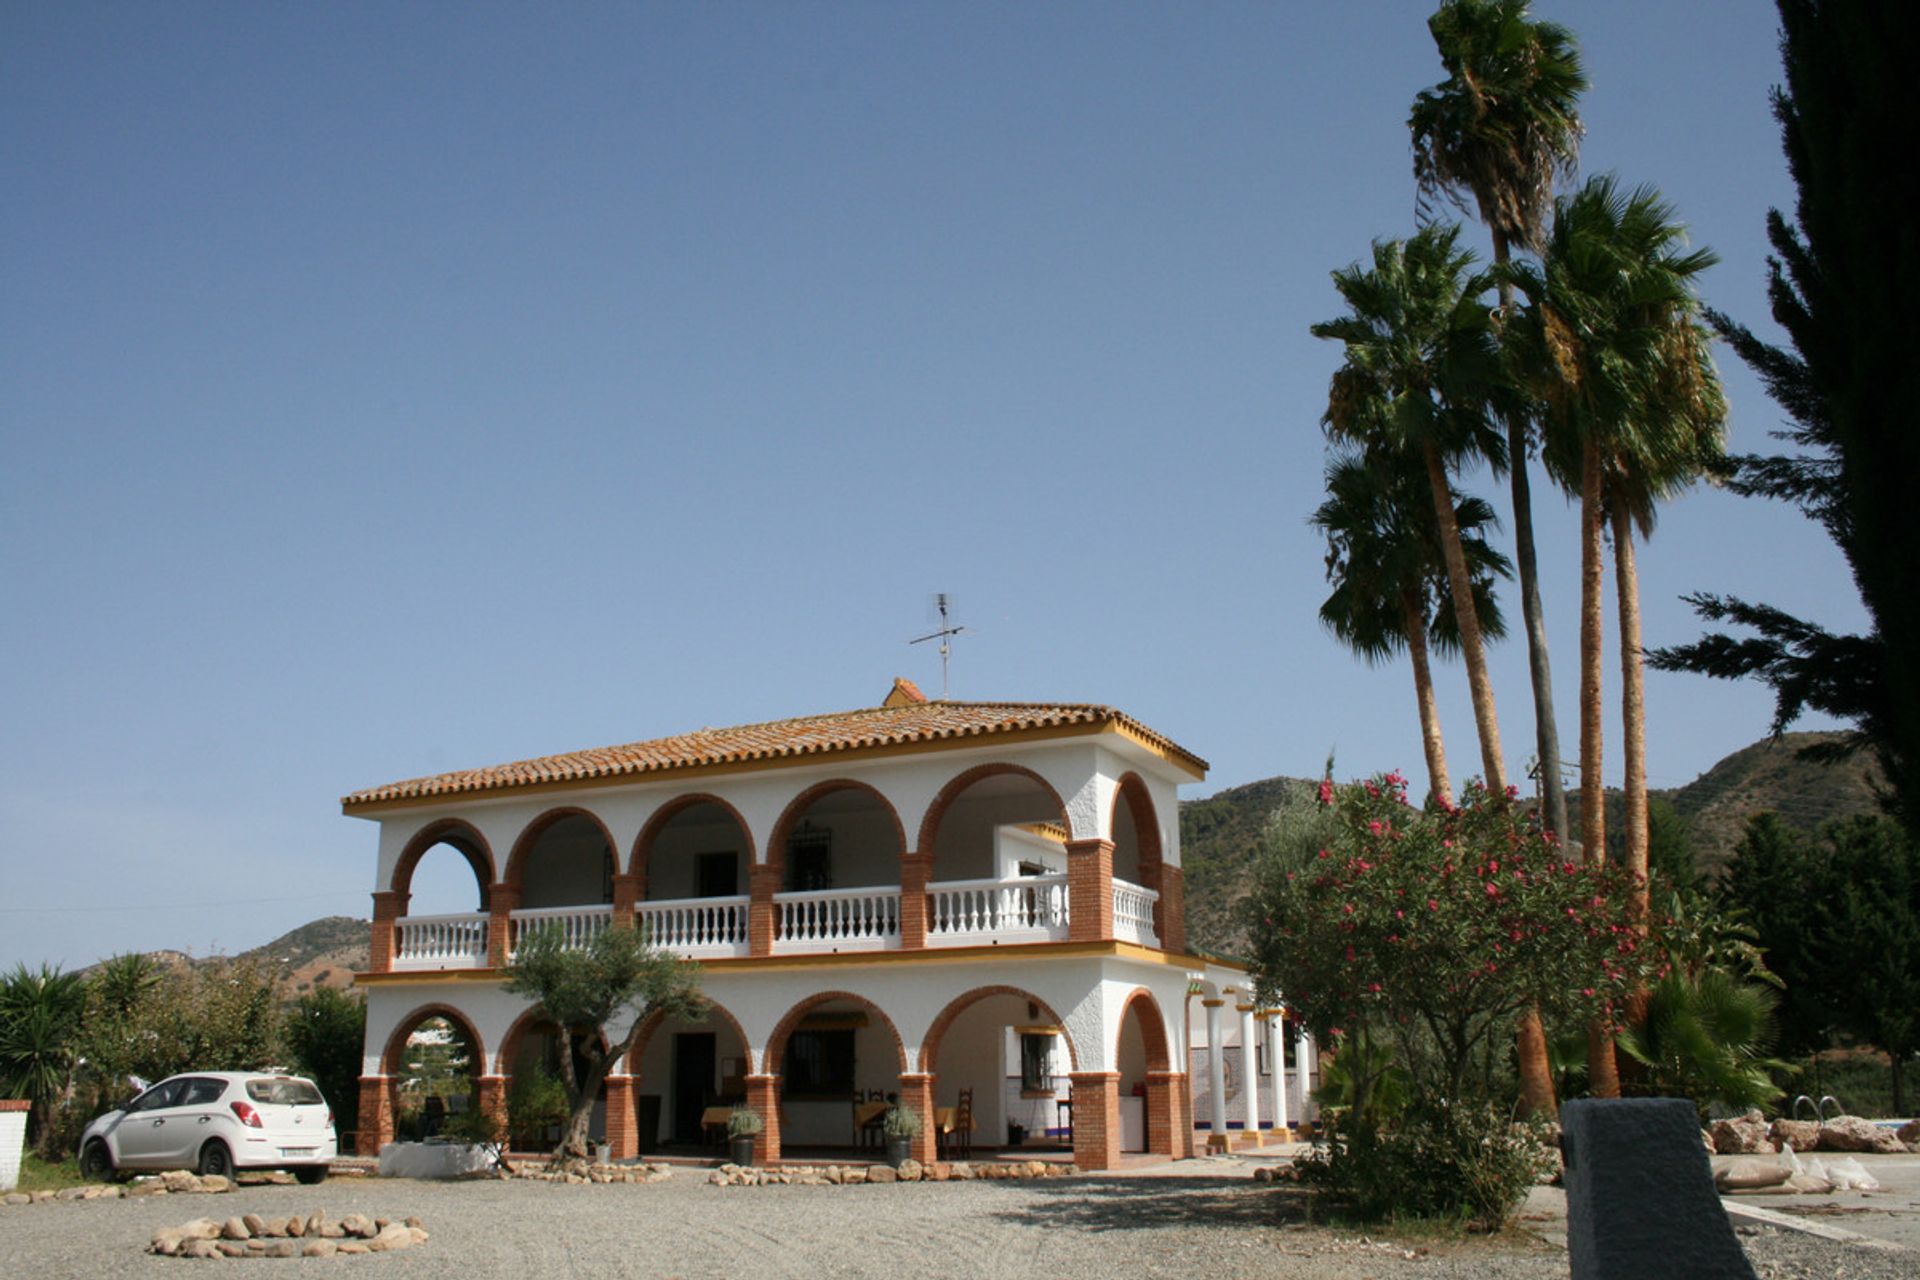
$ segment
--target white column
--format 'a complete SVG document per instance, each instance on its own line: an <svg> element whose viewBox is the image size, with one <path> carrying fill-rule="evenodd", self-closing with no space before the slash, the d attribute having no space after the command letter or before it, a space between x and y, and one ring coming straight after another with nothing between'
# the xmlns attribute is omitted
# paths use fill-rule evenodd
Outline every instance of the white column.
<svg viewBox="0 0 1920 1280"><path fill-rule="evenodd" d="M1259 1090L1258 1085L1256 1027L1254 1006L1249 1003L1236 1005L1240 1015L1241 1037L1243 1127L1250 1140L1257 1140L1259 1129Z"/></svg>
<svg viewBox="0 0 1920 1280"><path fill-rule="evenodd" d="M1308 1123L1310 1116L1309 1104L1313 1057L1313 1045L1304 1023L1300 1023L1295 1038L1297 1112L1300 1123Z"/></svg>
<svg viewBox="0 0 1920 1280"><path fill-rule="evenodd" d="M1284 1022L1280 1021L1275 1010L1262 1011L1262 1027L1269 1045L1269 1062L1273 1077L1274 1121L1276 1133L1289 1130L1287 1084L1285 1069Z"/></svg>
<svg viewBox="0 0 1920 1280"><path fill-rule="evenodd" d="M1207 1061L1210 1092L1209 1134L1222 1135L1226 1130L1224 1061L1222 1050L1222 1021L1220 1011L1224 1001L1218 998L1205 998L1202 1002L1206 1012L1207 1044Z"/></svg>

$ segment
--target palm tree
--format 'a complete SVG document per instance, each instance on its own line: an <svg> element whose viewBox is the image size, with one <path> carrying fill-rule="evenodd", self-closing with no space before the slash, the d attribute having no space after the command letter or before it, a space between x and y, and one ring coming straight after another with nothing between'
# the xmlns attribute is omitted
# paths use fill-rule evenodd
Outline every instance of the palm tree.
<svg viewBox="0 0 1920 1280"><path fill-rule="evenodd" d="M1694 479L1718 450L1724 409L1691 282L1716 260L1708 250L1687 251L1672 207L1646 186L1624 195L1612 177L1602 175L1557 204L1553 230L1538 270L1522 267L1514 272L1530 302L1515 342L1544 408L1543 452L1549 471L1563 487L1580 494L1582 541L1581 711L1582 840L1587 861L1605 860L1602 715L1603 529L1614 524L1622 636L1627 804L1627 868L1638 880L1635 910L1644 919L1648 851L1641 654L1631 525L1650 529L1654 502ZM1618 1089L1611 1043L1597 1028L1592 1034L1592 1079L1595 1094L1609 1096Z"/></svg>
<svg viewBox="0 0 1920 1280"><path fill-rule="evenodd" d="M22 964L0 979L0 1094L29 1099L37 1146L45 1141L54 1107L68 1087L74 1063L76 1043L85 1008L86 990L83 978L77 973L66 973L45 965L35 972Z"/></svg>
<svg viewBox="0 0 1920 1280"><path fill-rule="evenodd" d="M1514 246L1537 250L1544 241L1555 175L1573 172L1582 130L1576 103L1587 85L1573 37L1562 26L1530 19L1528 0L1446 0L1428 23L1448 78L1417 96L1409 120L1422 217L1443 197L1464 210L1469 193L1491 234L1495 269L1504 268ZM1523 617L1527 635L1539 761L1549 826L1564 836L1568 821L1531 515L1527 416L1516 412L1506 417L1507 451ZM1512 315L1512 286L1502 275L1499 284L1502 315Z"/></svg>
<svg viewBox="0 0 1920 1280"><path fill-rule="evenodd" d="M1375 241L1371 267L1357 263L1333 273L1334 284L1351 310L1348 315L1312 326L1313 335L1343 342L1346 362L1333 375L1323 423L1334 440L1418 458L1425 475L1470 687L1487 786L1499 795L1507 789L1494 700L1471 578L1457 519L1449 470L1464 460L1482 456L1504 463L1504 440L1489 424L1488 404L1500 394L1500 353L1484 297L1492 282L1486 274L1473 271L1474 255L1458 248L1458 226L1427 226L1405 241Z"/></svg>
<svg viewBox="0 0 1920 1280"><path fill-rule="evenodd" d="M1431 797L1452 798L1428 659L1429 647L1446 652L1459 651L1459 630L1447 600L1445 569L1420 460L1374 452L1340 456L1326 470L1328 497L1309 520L1328 540L1327 576L1334 588L1320 608L1320 618L1333 634L1370 665L1387 661L1404 647L1411 659ZM1510 575L1509 564L1481 532L1498 524L1492 508L1478 497L1455 497L1455 520L1473 581L1476 616L1483 636L1500 638L1506 627L1493 594L1493 579Z"/></svg>

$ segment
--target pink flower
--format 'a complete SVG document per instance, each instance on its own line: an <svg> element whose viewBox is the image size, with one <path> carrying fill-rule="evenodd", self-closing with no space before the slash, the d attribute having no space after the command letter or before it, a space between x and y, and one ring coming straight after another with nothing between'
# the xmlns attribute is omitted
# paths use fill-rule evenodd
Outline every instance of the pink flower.
<svg viewBox="0 0 1920 1280"><path fill-rule="evenodd" d="M1375 835L1380 835L1383 829L1382 823L1377 820L1369 821L1369 833Z"/></svg>
<svg viewBox="0 0 1920 1280"><path fill-rule="evenodd" d="M1430 897L1427 901L1428 910L1433 911L1437 911L1438 907L1438 903L1436 899Z"/></svg>
<svg viewBox="0 0 1920 1280"><path fill-rule="evenodd" d="M1343 914L1352 914L1354 909L1351 904L1343 904Z"/></svg>
<svg viewBox="0 0 1920 1280"><path fill-rule="evenodd" d="M1499 894L1499 890L1495 884L1488 882L1485 886L1487 896L1496 898Z"/></svg>
<svg viewBox="0 0 1920 1280"><path fill-rule="evenodd" d="M1319 783L1318 797L1319 803L1324 806L1331 805L1334 799L1334 788L1330 779L1324 779Z"/></svg>
<svg viewBox="0 0 1920 1280"><path fill-rule="evenodd" d="M1379 993L1382 989L1382 985L1377 982L1369 984L1368 990L1373 993Z"/></svg>

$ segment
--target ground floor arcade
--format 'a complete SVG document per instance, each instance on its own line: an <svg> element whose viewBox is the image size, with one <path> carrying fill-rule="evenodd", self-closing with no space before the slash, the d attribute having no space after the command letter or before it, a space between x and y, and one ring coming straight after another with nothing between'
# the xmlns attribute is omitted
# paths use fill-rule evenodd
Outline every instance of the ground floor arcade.
<svg viewBox="0 0 1920 1280"><path fill-rule="evenodd" d="M766 1121L755 1147L758 1161L865 1146L878 1105L897 1100L923 1117L914 1155L921 1159L1050 1142L1069 1150L1083 1168L1111 1168L1130 1150L1175 1159L1195 1152L1195 1097L1226 1097L1228 1091L1194 1080L1191 1065L1230 1063L1237 1048L1215 1002L1245 997L1244 974L1160 952L1108 943L993 949L926 958L839 956L712 963L702 975L711 1010L699 1021L645 1015L636 1041L609 1077L595 1116L595 1134L620 1159L707 1141L715 1118L734 1106L751 1106ZM450 1027L467 1052L471 1105L505 1116L513 1088L559 1051L552 1029L489 973L391 974L367 978L368 1012L358 1148L372 1155L397 1132L421 1026ZM1285 1102L1268 1089L1246 1113L1255 1128L1285 1125ZM1223 1133L1243 1118L1215 1111L1200 1122Z"/></svg>

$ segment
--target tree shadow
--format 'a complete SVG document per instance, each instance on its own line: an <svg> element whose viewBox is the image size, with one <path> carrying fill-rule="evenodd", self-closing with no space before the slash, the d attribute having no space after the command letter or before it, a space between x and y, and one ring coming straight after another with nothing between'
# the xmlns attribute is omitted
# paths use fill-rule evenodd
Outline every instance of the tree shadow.
<svg viewBox="0 0 1920 1280"><path fill-rule="evenodd" d="M1308 1193L1298 1188L1259 1183L1240 1178L1080 1178L1014 1183L1033 1198L1023 1207L994 1214L1001 1220L1022 1225L1092 1231L1159 1229L1198 1226L1269 1230L1308 1223Z"/></svg>

